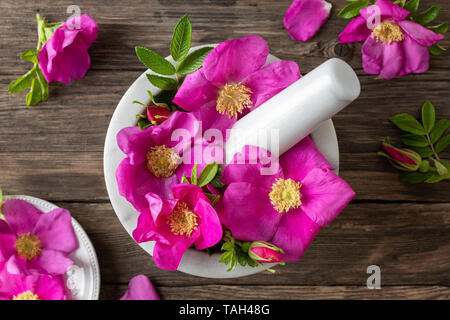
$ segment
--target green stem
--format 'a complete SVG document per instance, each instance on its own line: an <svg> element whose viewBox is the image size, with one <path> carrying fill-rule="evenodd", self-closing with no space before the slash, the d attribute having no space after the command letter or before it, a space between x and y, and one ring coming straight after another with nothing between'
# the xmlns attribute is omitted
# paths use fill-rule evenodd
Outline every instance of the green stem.
<svg viewBox="0 0 450 320"><path fill-rule="evenodd" d="M433 144L429 135L429 133L426 134L427 139L432 151L434 156L435 156L437 160L441 160L440 159L434 148Z"/></svg>

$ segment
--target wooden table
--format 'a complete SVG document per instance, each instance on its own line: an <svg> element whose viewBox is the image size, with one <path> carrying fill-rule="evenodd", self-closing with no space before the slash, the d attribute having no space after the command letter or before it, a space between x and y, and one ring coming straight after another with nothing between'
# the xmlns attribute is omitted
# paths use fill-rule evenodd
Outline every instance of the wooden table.
<svg viewBox="0 0 450 320"><path fill-rule="evenodd" d="M82 10L95 18L99 25L99 38L91 49L92 67L85 79L66 85L52 83L49 102L33 107L25 107L25 94L9 95L6 90L9 82L25 72L29 65L19 59L20 52L35 47L37 39L34 17L37 10L51 21L63 20L68 16L65 9L75 1L49 1L2 0L0 32L1 49L0 62L0 185L7 194L26 194L46 199L70 210L91 237L99 258L102 278L101 299L117 299L123 294L131 277L143 273L150 277L163 299L226 299L257 298L294 299L381 299L400 298L449 299L450 293L450 183L444 182L434 185L410 185L398 182L398 175L385 160L375 155L384 136L398 137L398 132L388 120L389 116L400 112L418 113L423 102L428 98L436 105L438 117L450 117L450 62L447 54L432 58L428 73L384 81L364 73L361 67L360 45L337 45L337 36L348 22L335 16L345 4L345 0L333 0L332 18L312 41L305 43L292 41L283 27L283 16L291 1L248 0L140 1L122 0L106 1L90 0L76 1ZM181 16L188 12L193 25L193 45L215 43L249 34L259 34L267 40L273 55L298 62L303 75L329 58L339 57L350 63L358 73L362 86L361 97L334 118L340 148L341 176L353 186L357 194L355 199L333 223L321 231L299 263L276 268L276 275L261 274L237 279L220 280L195 277L178 272L159 270L151 258L129 236L119 222L108 200L103 175L103 148L107 127L118 101L130 85L146 69L135 56L134 46L141 45L151 48L163 56L167 55L173 27ZM367 290L366 285L366 267L374 264L381 266L381 290ZM442 6L439 22L450 21L450 3L445 0L421 1ZM441 43L450 48L450 40ZM450 159L449 151L443 157Z"/></svg>

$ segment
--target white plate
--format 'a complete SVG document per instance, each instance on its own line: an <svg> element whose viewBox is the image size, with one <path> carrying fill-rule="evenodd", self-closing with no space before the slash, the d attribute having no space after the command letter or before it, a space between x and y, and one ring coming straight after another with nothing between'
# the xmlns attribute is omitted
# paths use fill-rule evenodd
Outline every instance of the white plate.
<svg viewBox="0 0 450 320"><path fill-rule="evenodd" d="M64 276L67 292L68 300L98 300L100 288L100 274L98 260L93 246L86 233L78 222L72 217L72 225L78 240L79 248L69 256L74 261L74 265L68 270ZM26 201L34 206L42 212L47 213L59 207L44 200L28 196L19 195L15 196L6 196L4 200L18 199Z"/></svg>
<svg viewBox="0 0 450 320"><path fill-rule="evenodd" d="M146 73L153 73L148 70L141 75L129 88L120 101L112 117L106 136L104 152L104 172L106 185L111 203L120 221L130 236L137 225L138 213L134 207L123 197L119 193L115 175L116 169L125 156L119 148L116 141L116 135L123 128L136 125L136 114L143 113L143 107L132 103L134 100L146 103L150 101L146 90L149 90L154 94L160 90L151 85L146 77ZM219 254L210 255L194 249L189 249L184 255L177 270L193 275L210 278L230 278L248 276L265 270L260 267L243 267L239 265L231 272L227 272L227 265L218 262ZM332 121L328 120L321 125L318 129L311 134L311 138L322 153L338 172L339 164L339 151L336 133ZM154 242L138 244L147 252L152 255ZM267 63L278 61L276 57L269 55ZM191 49L196 51L202 45ZM173 63L172 58L166 58Z"/></svg>

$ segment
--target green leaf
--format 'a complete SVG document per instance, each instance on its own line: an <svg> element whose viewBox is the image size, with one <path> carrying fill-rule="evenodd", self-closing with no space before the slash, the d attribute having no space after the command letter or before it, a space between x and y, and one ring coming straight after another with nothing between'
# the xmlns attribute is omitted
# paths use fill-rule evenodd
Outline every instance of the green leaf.
<svg viewBox="0 0 450 320"><path fill-rule="evenodd" d="M212 181L210 183L214 188L218 188L219 189L225 187L225 184L220 181L220 180L222 177L222 167L219 166L216 175Z"/></svg>
<svg viewBox="0 0 450 320"><path fill-rule="evenodd" d="M231 261L230 266L227 271L229 272L233 270L236 266L237 262L237 254L234 249L233 252L233 253L231 257Z"/></svg>
<svg viewBox="0 0 450 320"><path fill-rule="evenodd" d="M153 125L147 118L140 118L137 123L139 128L141 129L139 130L143 130Z"/></svg>
<svg viewBox="0 0 450 320"><path fill-rule="evenodd" d="M195 164L192 169L191 174L191 183L194 185L198 185L197 174L197 170L198 164Z"/></svg>
<svg viewBox="0 0 450 320"><path fill-rule="evenodd" d="M403 8L411 12L409 13L413 14L418 11L420 1L418 0L409 0L404 6Z"/></svg>
<svg viewBox="0 0 450 320"><path fill-rule="evenodd" d="M42 93L39 81L36 76L32 81L32 83L30 91L27 95L26 98L26 105L29 106L33 106L37 104L41 101L42 97Z"/></svg>
<svg viewBox="0 0 450 320"><path fill-rule="evenodd" d="M180 64L177 70L177 72L181 74L186 75L195 71L199 69L202 65L205 58L213 49L213 47L204 47L197 50L196 50L187 56Z"/></svg>
<svg viewBox="0 0 450 320"><path fill-rule="evenodd" d="M429 146L429 143L426 137L421 135L409 134L405 134L407 135L402 135L400 138L403 144L408 145L406 146L421 147L425 147Z"/></svg>
<svg viewBox="0 0 450 320"><path fill-rule="evenodd" d="M427 28L429 29L436 33L441 34L446 34L448 30L448 23L442 23L440 24L435 26L431 26Z"/></svg>
<svg viewBox="0 0 450 320"><path fill-rule="evenodd" d="M192 27L187 13L177 24L174 31L170 47L171 54L174 61L179 61L186 57L191 45L191 39Z"/></svg>
<svg viewBox="0 0 450 320"><path fill-rule="evenodd" d="M391 117L388 119L392 122L399 128L404 131L415 134L422 135L426 135L427 133L423 127L419 122L417 119L416 119L411 115L404 113L400 114L398 114Z"/></svg>
<svg viewBox="0 0 450 320"><path fill-rule="evenodd" d="M446 52L447 50L438 44L434 44L434 45L428 47L429 52L433 55L438 56Z"/></svg>
<svg viewBox="0 0 450 320"><path fill-rule="evenodd" d="M407 182L413 184L422 183L424 182L434 174L430 172L425 173L417 172L405 172L400 175L400 179L398 179L402 182Z"/></svg>
<svg viewBox="0 0 450 320"><path fill-rule="evenodd" d="M338 13L338 17L340 17L346 19L351 19L359 15L360 14L360 10L368 6L370 1L366 0L359 0L351 3L347 5Z"/></svg>
<svg viewBox="0 0 450 320"><path fill-rule="evenodd" d="M251 242L244 242L240 245L241 247L241 249L242 251L247 253L249 250L249 248L251 244Z"/></svg>
<svg viewBox="0 0 450 320"><path fill-rule="evenodd" d="M37 64L39 63L37 57L38 50L27 50L23 52L21 56L21 59L32 62L32 63Z"/></svg>
<svg viewBox="0 0 450 320"><path fill-rule="evenodd" d="M240 250L237 250L237 259L239 264L244 267L247 265L247 254L246 254Z"/></svg>
<svg viewBox="0 0 450 320"><path fill-rule="evenodd" d="M210 183L213 180L217 173L218 169L218 164L214 162L215 163L208 164L202 171L199 178L198 185L198 186L203 187Z"/></svg>
<svg viewBox="0 0 450 320"><path fill-rule="evenodd" d="M167 60L151 50L146 48L137 46L135 47L136 53L140 61L149 69L159 74L166 75L171 75L175 74L175 67Z"/></svg>
<svg viewBox="0 0 450 320"><path fill-rule="evenodd" d="M427 158L433 155L433 153L430 147L410 147L410 149L416 152L423 158Z"/></svg>
<svg viewBox="0 0 450 320"><path fill-rule="evenodd" d="M226 264L230 263L231 260L234 253L232 252L234 251L228 251L224 252L221 256L219 260L219 262L222 262Z"/></svg>
<svg viewBox="0 0 450 320"><path fill-rule="evenodd" d="M436 153L439 153L445 150L450 144L450 134L447 134L438 140L434 147Z"/></svg>
<svg viewBox="0 0 450 320"><path fill-rule="evenodd" d="M433 105L430 101L427 100L423 105L422 108L422 120L423 126L427 133L430 133L433 128L435 124L435 109Z"/></svg>
<svg viewBox="0 0 450 320"><path fill-rule="evenodd" d="M441 176L443 176L448 175L449 171L440 161L435 161L434 163L437 170L437 173Z"/></svg>
<svg viewBox="0 0 450 320"><path fill-rule="evenodd" d="M414 22L421 24L421 25L425 25L431 22L436 19L438 15L440 10L440 6L432 6L426 10L415 16L414 17Z"/></svg>
<svg viewBox="0 0 450 320"><path fill-rule="evenodd" d="M151 74L147 74L148 79L154 86L164 90L174 90L176 89L178 85L177 81L171 78L163 77Z"/></svg>
<svg viewBox="0 0 450 320"><path fill-rule="evenodd" d="M429 183L437 183L444 180L449 178L448 175L446 175L442 176L438 174L434 174L424 182Z"/></svg>
<svg viewBox="0 0 450 320"><path fill-rule="evenodd" d="M8 90L9 93L17 93L27 89L27 88L31 87L32 83L32 81L35 75L36 69L34 66L33 68L24 75L16 80L12 81L9 85Z"/></svg>
<svg viewBox="0 0 450 320"><path fill-rule="evenodd" d="M431 130L430 137L431 141L433 144L437 142L441 137L450 125L450 121L447 119L440 119L436 124L432 131Z"/></svg>
<svg viewBox="0 0 450 320"><path fill-rule="evenodd" d="M229 251L233 249L234 248L234 244L230 241L228 241L224 243L221 248L222 251Z"/></svg>
<svg viewBox="0 0 450 320"><path fill-rule="evenodd" d="M186 178L185 174L184 172L181 179L181 183L186 183L190 184L189 180Z"/></svg>
<svg viewBox="0 0 450 320"><path fill-rule="evenodd" d="M37 79L39 82L39 83L41 90L41 99L43 102L47 101L49 94L49 85L44 76L40 68L38 66L37 69Z"/></svg>

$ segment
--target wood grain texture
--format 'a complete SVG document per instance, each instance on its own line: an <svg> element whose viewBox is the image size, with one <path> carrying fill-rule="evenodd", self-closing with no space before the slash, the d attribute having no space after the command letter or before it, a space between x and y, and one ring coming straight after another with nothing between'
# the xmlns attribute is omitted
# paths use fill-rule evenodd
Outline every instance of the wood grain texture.
<svg viewBox="0 0 450 320"><path fill-rule="evenodd" d="M376 155L382 138L389 135L397 142L398 130L387 120L390 115L403 112L419 114L420 105L429 98L437 108L437 116L450 118L450 61L447 54L432 58L429 72L419 75L411 75L387 81L365 74L361 67L360 44L338 45L337 36L348 22L335 16L345 4L344 0L328 0L333 4L332 17L312 41L305 43L292 41L283 27L283 16L291 1L249 0L150 0L84 0L76 2L84 12L94 17L99 25L99 38L91 48L92 66L85 79L73 81L70 85L52 84L49 102L32 108L24 106L25 94L9 95L6 90L9 82L27 71L28 63L19 60L20 52L34 47L37 39L34 17L37 10L51 21L65 20L67 6L73 4L71 0L49 1L2 0L0 11L2 22L0 26L0 185L9 194L28 194L52 201L71 210L86 230L93 241L100 259L103 283L102 298L118 298L130 278L139 273L149 274L163 298L287 298L378 299L405 298L448 299L450 282L450 189L448 183L433 185L409 185L398 182L398 173ZM262 274L244 278L223 280L205 279L157 269L149 256L135 244L119 223L108 200L103 177L103 144L109 122L119 100L130 85L145 69L135 56L134 45L148 46L163 56L169 55L169 44L173 27L181 16L188 12L193 25L193 45L215 43L249 34L259 34L267 40L273 55L298 62L303 75L331 57L339 57L347 61L356 70L362 85L361 97L333 118L339 140L341 167L341 176L349 182L357 193L355 201L329 226L324 228L298 264L289 264L272 277ZM365 288L366 269L369 264L379 264L382 270L382 290L370 291ZM437 4L442 7L438 22L450 21L450 3L445 0L423 1L422 6ZM444 39L442 45L450 48L450 40ZM450 160L450 152L445 152L442 157Z"/></svg>

